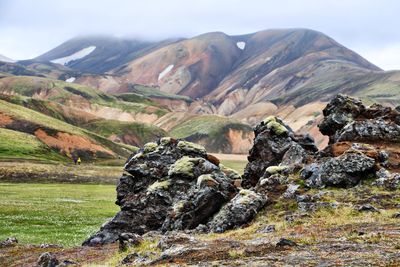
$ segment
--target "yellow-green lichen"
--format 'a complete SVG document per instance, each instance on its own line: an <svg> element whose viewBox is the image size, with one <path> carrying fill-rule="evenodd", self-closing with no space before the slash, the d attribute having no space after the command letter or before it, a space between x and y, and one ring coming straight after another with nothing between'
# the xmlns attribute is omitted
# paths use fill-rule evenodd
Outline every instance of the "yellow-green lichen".
<svg viewBox="0 0 400 267"><path fill-rule="evenodd" d="M184 140L180 141L179 142L177 146L180 150L189 153L193 153L206 154L206 152L205 148L201 145L186 141L182 141Z"/></svg>
<svg viewBox="0 0 400 267"><path fill-rule="evenodd" d="M200 158L193 158L186 156L184 156L171 165L169 169L168 175L173 176L178 175L182 175L188 177L194 177L193 169L195 165L196 164L202 159Z"/></svg>
<svg viewBox="0 0 400 267"><path fill-rule="evenodd" d="M272 130L275 134L280 135L288 132L288 129L282 124L278 121L277 117L273 116L269 116L263 120L264 124L268 127L267 128Z"/></svg>
<svg viewBox="0 0 400 267"><path fill-rule="evenodd" d="M220 163L219 166L220 170L229 178L232 180L237 180L242 178L240 174L235 170L224 165Z"/></svg>
<svg viewBox="0 0 400 267"><path fill-rule="evenodd" d="M144 146L144 150L143 148L144 153L149 153L154 152L157 148L158 147L157 143L153 142L148 142L150 143L146 143Z"/></svg>
<svg viewBox="0 0 400 267"><path fill-rule="evenodd" d="M154 192L158 190L166 190L171 185L171 181L169 180L165 180L163 181L157 181L151 185L147 188L147 192Z"/></svg>
<svg viewBox="0 0 400 267"><path fill-rule="evenodd" d="M280 173L283 171L284 171L289 167L287 166L272 166L268 167L265 171L266 173L271 175L275 174Z"/></svg>
<svg viewBox="0 0 400 267"><path fill-rule="evenodd" d="M164 146L170 144L170 143L172 139L171 137L164 137L160 139L160 144Z"/></svg>

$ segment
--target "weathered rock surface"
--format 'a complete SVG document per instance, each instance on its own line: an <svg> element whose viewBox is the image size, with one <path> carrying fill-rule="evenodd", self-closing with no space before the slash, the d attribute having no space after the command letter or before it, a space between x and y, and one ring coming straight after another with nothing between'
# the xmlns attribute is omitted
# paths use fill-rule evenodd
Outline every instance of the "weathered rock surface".
<svg viewBox="0 0 400 267"><path fill-rule="evenodd" d="M364 154L357 152L351 153L349 152L337 157L321 159L321 162L313 163L305 167L300 173L300 177L305 180L305 184L309 187L314 188L320 188L325 186L348 187L356 185L360 180L368 178L369 174L374 173L375 160L364 155Z"/></svg>
<svg viewBox="0 0 400 267"><path fill-rule="evenodd" d="M147 232L155 230L165 231L194 229L200 225L205 225L210 222L211 230L216 231L223 231L248 223L265 203L265 198L253 192L246 194L237 194L238 190L234 185L240 175L226 167L220 167L217 159L208 155L203 147L189 142L167 138L162 138L156 143L147 143L142 150L129 158L125 166L125 173L121 178L117 187L117 204L121 206L121 210L95 234L85 241L83 245L98 245L117 241L121 233L133 233L141 235Z"/></svg>
<svg viewBox="0 0 400 267"><path fill-rule="evenodd" d="M246 167L244 172L242 184L244 188L249 188L255 186L268 167L278 165L283 161L284 164L289 164L304 163L307 159L307 155L311 154L317 150L311 137L307 136L296 136L290 127L283 123L283 121L276 117L272 116L267 118L254 128L255 136L254 145L248 158L249 162Z"/></svg>

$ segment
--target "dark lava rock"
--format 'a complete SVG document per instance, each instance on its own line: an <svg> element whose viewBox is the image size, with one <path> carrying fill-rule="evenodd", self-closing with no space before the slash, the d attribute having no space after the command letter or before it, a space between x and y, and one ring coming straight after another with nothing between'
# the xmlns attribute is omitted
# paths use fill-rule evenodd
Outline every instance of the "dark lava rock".
<svg viewBox="0 0 400 267"><path fill-rule="evenodd" d="M337 157L331 158L323 158L317 163L313 163L305 167L300 173L300 177L305 180L306 186L313 188L321 188L326 186L349 187L356 185L360 180L368 178L368 174L374 173L375 160L361 153L357 152L352 153L348 152Z"/></svg>
<svg viewBox="0 0 400 267"><path fill-rule="evenodd" d="M269 225L264 228L257 231L259 233L271 233L276 231L275 225Z"/></svg>
<svg viewBox="0 0 400 267"><path fill-rule="evenodd" d="M125 251L130 247L139 245L143 240L143 239L140 235L132 233L123 233L121 234L120 234L118 239L119 243L119 250L121 251Z"/></svg>
<svg viewBox="0 0 400 267"><path fill-rule="evenodd" d="M50 253L46 252L42 254L41 254L39 258L38 257L37 266L40 267L56 267L59 265L59 261L56 257L56 256Z"/></svg>
<svg viewBox="0 0 400 267"><path fill-rule="evenodd" d="M365 205L361 205L357 207L357 210L361 212L378 212L379 214L380 210L370 204L363 204Z"/></svg>
<svg viewBox="0 0 400 267"><path fill-rule="evenodd" d="M389 190L395 190L400 189L400 174L398 173L391 173L382 167L377 173L377 178L374 182L373 185L379 186Z"/></svg>
<svg viewBox="0 0 400 267"><path fill-rule="evenodd" d="M18 240L14 237L10 237L0 242L0 248L7 247L16 246L18 244Z"/></svg>
<svg viewBox="0 0 400 267"><path fill-rule="evenodd" d="M298 244L293 241L288 239L282 238L276 243L277 248L278 247L282 247L289 246L293 247L294 246L298 246L296 245Z"/></svg>
<svg viewBox="0 0 400 267"><path fill-rule="evenodd" d="M307 155L318 150L315 146L311 137L295 136L291 128L285 124L284 124L282 120L271 115L254 128L255 135L254 144L248 156L248 163L244 172L242 184L244 188L249 188L255 186L263 175L267 167L271 166L275 166L281 163L283 158L286 163L300 163L304 162Z"/></svg>
<svg viewBox="0 0 400 267"><path fill-rule="evenodd" d="M323 111L324 118L319 125L319 128L322 134L330 136L330 144L341 141L369 141L367 142L379 141L400 142L400 116L399 112L390 108L378 104L374 104L369 107L365 107L360 100L339 94L329 103Z"/></svg>
<svg viewBox="0 0 400 267"><path fill-rule="evenodd" d="M212 232L223 232L227 230L232 229L238 226L243 225L251 221L255 216L260 209L263 208L267 201L267 198L250 190L242 189L234 198L221 209L208 225Z"/></svg>
<svg viewBox="0 0 400 267"><path fill-rule="evenodd" d="M336 132L344 127L365 111L365 107L360 100L355 99L344 95L339 94L335 98L330 101L323 111L324 118L319 125L319 128L322 134L330 136L330 143L334 143L334 139L332 137Z"/></svg>
<svg viewBox="0 0 400 267"><path fill-rule="evenodd" d="M249 222L265 202L264 198L254 193L249 193L249 196L237 195L238 189L234 186L234 182L239 176L225 167L221 168L217 165L218 161L208 156L205 150L202 146L187 142L166 137L161 139L156 143L147 143L142 150L129 158L125 166L125 172L119 181L117 188L117 204L121 206L121 210L95 234L82 244L92 246L116 242L122 233L133 233L141 235L147 232L157 230L161 231L184 230L194 229L200 225L204 225L212 221L213 229L230 229ZM213 219L214 215L219 220Z"/></svg>

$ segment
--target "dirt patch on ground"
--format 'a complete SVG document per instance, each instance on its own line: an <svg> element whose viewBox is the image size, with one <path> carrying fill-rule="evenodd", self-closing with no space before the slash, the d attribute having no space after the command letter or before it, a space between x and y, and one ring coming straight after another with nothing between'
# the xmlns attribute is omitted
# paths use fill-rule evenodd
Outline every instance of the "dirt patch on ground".
<svg viewBox="0 0 400 267"><path fill-rule="evenodd" d="M115 154L111 151L99 145L94 143L83 137L61 132L57 132L54 136L48 135L45 131L41 129L37 129L35 132L35 136L41 141L50 147L55 148L59 150L64 154L71 158L74 153L84 152L88 152L90 154L96 155L100 154L104 155L108 155L108 157L115 157Z"/></svg>
<svg viewBox="0 0 400 267"><path fill-rule="evenodd" d="M13 119L11 117L0 112L0 127L4 127L9 124L13 122Z"/></svg>

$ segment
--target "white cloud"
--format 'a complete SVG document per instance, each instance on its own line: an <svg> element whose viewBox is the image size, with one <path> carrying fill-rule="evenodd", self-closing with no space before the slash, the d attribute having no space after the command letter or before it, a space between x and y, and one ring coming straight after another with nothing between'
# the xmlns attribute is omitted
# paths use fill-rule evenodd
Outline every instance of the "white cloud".
<svg viewBox="0 0 400 267"><path fill-rule="evenodd" d="M394 47L400 43L400 32L398 28L400 17L397 13L400 8L400 1L392 0L349 0L345 1L293 0L270 1L266 0L200 0L196 1L180 0L84 0L37 0L33 1L19 0L0 0L0 54L17 59L30 58L45 52L68 39L78 35L89 34L108 34L114 36L130 36L148 39L162 39L172 37L187 37L211 31L221 31L231 34L242 34L270 28L311 28L325 33L344 45L368 56L369 60L379 65L400 68L400 63L391 62L394 56L390 54L393 49L384 54L379 51L378 47ZM366 54L354 48L367 45L372 49Z"/></svg>
<svg viewBox="0 0 400 267"><path fill-rule="evenodd" d="M400 43L389 44L384 46L366 47L362 47L354 49L362 56L374 64L385 70L400 70Z"/></svg>

